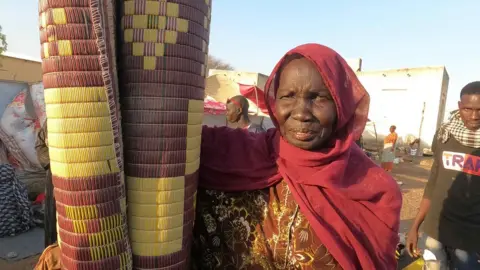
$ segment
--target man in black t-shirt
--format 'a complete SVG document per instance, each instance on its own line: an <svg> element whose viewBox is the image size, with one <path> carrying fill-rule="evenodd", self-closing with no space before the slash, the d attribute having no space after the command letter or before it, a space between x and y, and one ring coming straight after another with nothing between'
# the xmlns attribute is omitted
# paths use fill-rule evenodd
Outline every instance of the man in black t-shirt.
<svg viewBox="0 0 480 270"><path fill-rule="evenodd" d="M444 124L436 133L432 145L432 150L434 154L434 161L431 172L418 213L407 237L407 250L411 256L418 256L417 245L419 227L423 223L423 232L427 235L426 248L434 254L440 269L454 269L463 270L480 269L480 150L480 81L470 83L462 89L457 111L452 114L448 123Z"/></svg>

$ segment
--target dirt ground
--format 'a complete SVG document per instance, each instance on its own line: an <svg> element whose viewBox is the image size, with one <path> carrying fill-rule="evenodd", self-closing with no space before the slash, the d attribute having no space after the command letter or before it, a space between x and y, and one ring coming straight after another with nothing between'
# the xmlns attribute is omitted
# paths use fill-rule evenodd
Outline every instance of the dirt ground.
<svg viewBox="0 0 480 270"><path fill-rule="evenodd" d="M395 179L402 182L401 188L403 196L403 202L401 214L401 220L400 231L405 232L408 230L415 216L423 194L423 190L429 175L431 164L431 158L423 158L414 163L406 161L395 166L392 173ZM0 259L0 269L11 270L32 270L36 263L39 256L35 256L13 263L8 263Z"/></svg>
<svg viewBox="0 0 480 270"><path fill-rule="evenodd" d="M423 158L414 163L406 161L395 166L392 172L392 174L397 181L404 182L400 187L403 195L403 201L401 213L401 217L400 232L407 232L416 214L423 195L423 191L429 176L432 163L432 158Z"/></svg>
<svg viewBox="0 0 480 270"><path fill-rule="evenodd" d="M0 269L5 270L32 270L38 261L39 255L38 256L34 256L26 259L15 262L7 262L1 259L0 260Z"/></svg>

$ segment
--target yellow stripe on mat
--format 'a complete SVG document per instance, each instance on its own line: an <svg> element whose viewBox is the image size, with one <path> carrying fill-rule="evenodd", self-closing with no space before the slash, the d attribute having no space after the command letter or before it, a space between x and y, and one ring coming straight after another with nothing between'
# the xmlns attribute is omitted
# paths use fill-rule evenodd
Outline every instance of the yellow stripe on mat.
<svg viewBox="0 0 480 270"><path fill-rule="evenodd" d="M53 21L55 25L60 25L67 24L67 18L66 13L64 8L53 8L51 9L52 13Z"/></svg>
<svg viewBox="0 0 480 270"><path fill-rule="evenodd" d="M93 147L83 148L72 148L66 149L51 147L50 145L49 150L50 160L62 163L82 163L113 160L116 158L115 150L113 144L108 146Z"/></svg>
<svg viewBox="0 0 480 270"><path fill-rule="evenodd" d="M143 56L143 69L146 70L155 70L157 65L157 57L155 56ZM204 76L206 69L205 70L205 65L201 64L201 76ZM203 103L202 105L202 113L203 111ZM201 102L203 102L202 100Z"/></svg>
<svg viewBox="0 0 480 270"><path fill-rule="evenodd" d="M132 55L135 56L144 56L145 47L145 43L139 42L134 42L132 45ZM154 46L154 56L161 57L159 56L164 56L165 52L165 43L155 43Z"/></svg>
<svg viewBox="0 0 480 270"><path fill-rule="evenodd" d="M138 243L132 241L131 246L132 244L132 250L135 250L134 254L138 256L162 256L177 252L182 249L182 239L173 241L161 243L144 243L140 242Z"/></svg>
<svg viewBox="0 0 480 270"><path fill-rule="evenodd" d="M156 29L143 29L143 36L142 41L150 43L159 41L159 34L161 33L162 37L161 40L166 44L176 44L178 36L177 31L167 30L160 32ZM134 43L134 29L124 29L124 43ZM207 53L207 49L208 47L206 42L202 39L202 52Z"/></svg>
<svg viewBox="0 0 480 270"><path fill-rule="evenodd" d="M90 246L102 246L116 242L123 239L125 235L126 227L124 226L120 226L111 230L99 233L89 234L88 237Z"/></svg>
<svg viewBox="0 0 480 270"><path fill-rule="evenodd" d="M195 125L187 125L187 138L191 138L201 136L203 126L201 125L203 124L199 124Z"/></svg>
<svg viewBox="0 0 480 270"><path fill-rule="evenodd" d="M186 163L190 163L195 162L200 158L200 153L201 147L198 147L191 150L186 150ZM187 143L188 145L188 140ZM187 147L188 149L188 146Z"/></svg>
<svg viewBox="0 0 480 270"><path fill-rule="evenodd" d="M156 191L152 192L144 191L128 190L127 199L128 197L128 203L147 204L166 204L179 202L183 202L184 198L185 190L183 189L175 189L177 190L160 191Z"/></svg>
<svg viewBox="0 0 480 270"><path fill-rule="evenodd" d="M117 215L110 216L103 218L99 219L100 227L100 231L105 231L113 229L122 225L123 223L123 219L122 214L115 214ZM87 221L85 220L72 220L73 227L74 231L74 233L87 233L88 231L87 225Z"/></svg>
<svg viewBox="0 0 480 270"><path fill-rule="evenodd" d="M158 40L159 31L156 29L144 29L143 32L143 41L146 42L157 42ZM177 42L177 38L178 36L176 31L168 30L166 30L162 32L162 36L165 43L170 44L176 44ZM132 43L134 39L133 40L134 34L134 30L132 29L125 29L124 32L124 39L125 43Z"/></svg>
<svg viewBox="0 0 480 270"><path fill-rule="evenodd" d="M184 201L179 202L164 204L147 204L149 205L133 203L129 202L128 204L129 208L129 215L133 216L144 217L168 217L174 215L183 214L184 210Z"/></svg>
<svg viewBox="0 0 480 270"><path fill-rule="evenodd" d="M51 161L51 168L52 174L56 176L68 178L75 177L85 177L102 175L119 172L120 170L117 163L116 159L105 161L92 162L84 163L63 163L55 161Z"/></svg>
<svg viewBox="0 0 480 270"><path fill-rule="evenodd" d="M195 161L191 162L185 164L185 175L189 175L195 173L199 168L200 162L200 158L197 158Z"/></svg>
<svg viewBox="0 0 480 270"><path fill-rule="evenodd" d="M126 176L126 181L128 190L145 191L162 191L179 190L183 190L185 185L185 177L183 176L163 178L146 178L132 177Z"/></svg>
<svg viewBox="0 0 480 270"><path fill-rule="evenodd" d="M201 112L203 115L204 109L204 101L202 100L189 100L188 107L188 112Z"/></svg>
<svg viewBox="0 0 480 270"><path fill-rule="evenodd" d="M143 62L144 66L143 69L148 70L155 70L156 66L156 57L154 56L144 56L144 60Z"/></svg>
<svg viewBox="0 0 480 270"><path fill-rule="evenodd" d="M91 147L108 146L112 146L114 142L113 133L110 131L104 131L102 132L78 133L52 133L54 132L48 134L48 143L49 147L58 148L84 148Z"/></svg>
<svg viewBox="0 0 480 270"><path fill-rule="evenodd" d="M110 117L81 118L67 119L69 118L61 119L51 119L47 117L47 125L48 133L83 133L103 131L107 131L112 132L111 121Z"/></svg>
<svg viewBox="0 0 480 270"><path fill-rule="evenodd" d="M73 103L51 104L46 104L46 113L50 119L61 118L70 118L99 117L106 116L110 117L110 112L109 107L107 102L92 102L88 103Z"/></svg>
<svg viewBox="0 0 480 270"><path fill-rule="evenodd" d="M74 206L76 207L66 205L64 206L67 218L74 220L82 220L93 219L98 218L98 210L96 206L95 205L81 206Z"/></svg>
<svg viewBox="0 0 480 270"><path fill-rule="evenodd" d="M48 88L44 90L45 102L46 104L63 103L69 103L98 102L108 102L106 91L104 87L69 87L67 88Z"/></svg>
<svg viewBox="0 0 480 270"><path fill-rule="evenodd" d="M129 216L129 222L128 220L129 229L134 229L144 231L169 230L173 228L180 227L184 225L184 213L179 214L166 217L162 217L161 219L156 217L152 218L151 217L147 217Z"/></svg>
<svg viewBox="0 0 480 270"><path fill-rule="evenodd" d="M202 124L203 122L203 117L204 113L195 113L189 112L188 115L188 120L187 124L190 125L195 125Z"/></svg>
<svg viewBox="0 0 480 270"><path fill-rule="evenodd" d="M166 230L149 231L130 229L129 232L130 239L132 242L151 243L166 243L171 242L177 240L181 240L183 237L183 229L184 231L183 225L179 227Z"/></svg>
<svg viewBox="0 0 480 270"><path fill-rule="evenodd" d="M53 24L56 25L63 25L67 24L67 18L66 13L64 8L54 8L50 9L53 19ZM47 23L47 12L42 12L40 15L40 24L42 28L46 28L48 26Z"/></svg>
<svg viewBox="0 0 480 270"><path fill-rule="evenodd" d="M58 40L56 42L58 50L58 56L72 56L73 54L72 46L70 40ZM43 44L43 46L44 58L48 58L50 55L48 48L49 50L49 43L47 42Z"/></svg>
<svg viewBox="0 0 480 270"><path fill-rule="evenodd" d="M89 249L92 261L96 261L111 257L113 257L119 255L118 252L117 245L116 243L112 243L101 247L90 247Z"/></svg>

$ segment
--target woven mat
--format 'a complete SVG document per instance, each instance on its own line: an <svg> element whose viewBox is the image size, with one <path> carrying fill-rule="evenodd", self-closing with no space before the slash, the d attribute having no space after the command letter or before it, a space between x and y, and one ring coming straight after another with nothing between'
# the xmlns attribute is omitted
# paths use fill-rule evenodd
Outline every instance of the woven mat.
<svg viewBox="0 0 480 270"><path fill-rule="evenodd" d="M123 133L129 221L129 232L132 248L134 269L187 269L191 243L194 218L194 208L198 177L206 68L208 49L210 17L210 2L203 0L188 1L184 0L158 1L130 0L124 2L120 24L122 37L119 77Z"/></svg>
<svg viewBox="0 0 480 270"><path fill-rule="evenodd" d="M116 42L114 30L115 1L111 0L41 0L39 4L40 10L40 38L42 45L42 62L48 132L50 161L57 211L57 228L62 255L62 264L67 269L97 270L104 269L132 269L131 251L128 235L126 215L126 192L123 173L122 144L119 117L117 71L114 46Z"/></svg>

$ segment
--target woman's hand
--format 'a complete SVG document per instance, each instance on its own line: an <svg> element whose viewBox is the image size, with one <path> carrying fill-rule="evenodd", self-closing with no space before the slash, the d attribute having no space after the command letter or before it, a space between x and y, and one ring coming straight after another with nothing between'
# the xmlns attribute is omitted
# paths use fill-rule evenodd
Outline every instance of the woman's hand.
<svg viewBox="0 0 480 270"><path fill-rule="evenodd" d="M419 251L417 246L418 244L418 228L413 226L410 230L407 235L406 246L407 251L409 255L413 258L415 258L419 256L420 255L420 251Z"/></svg>

